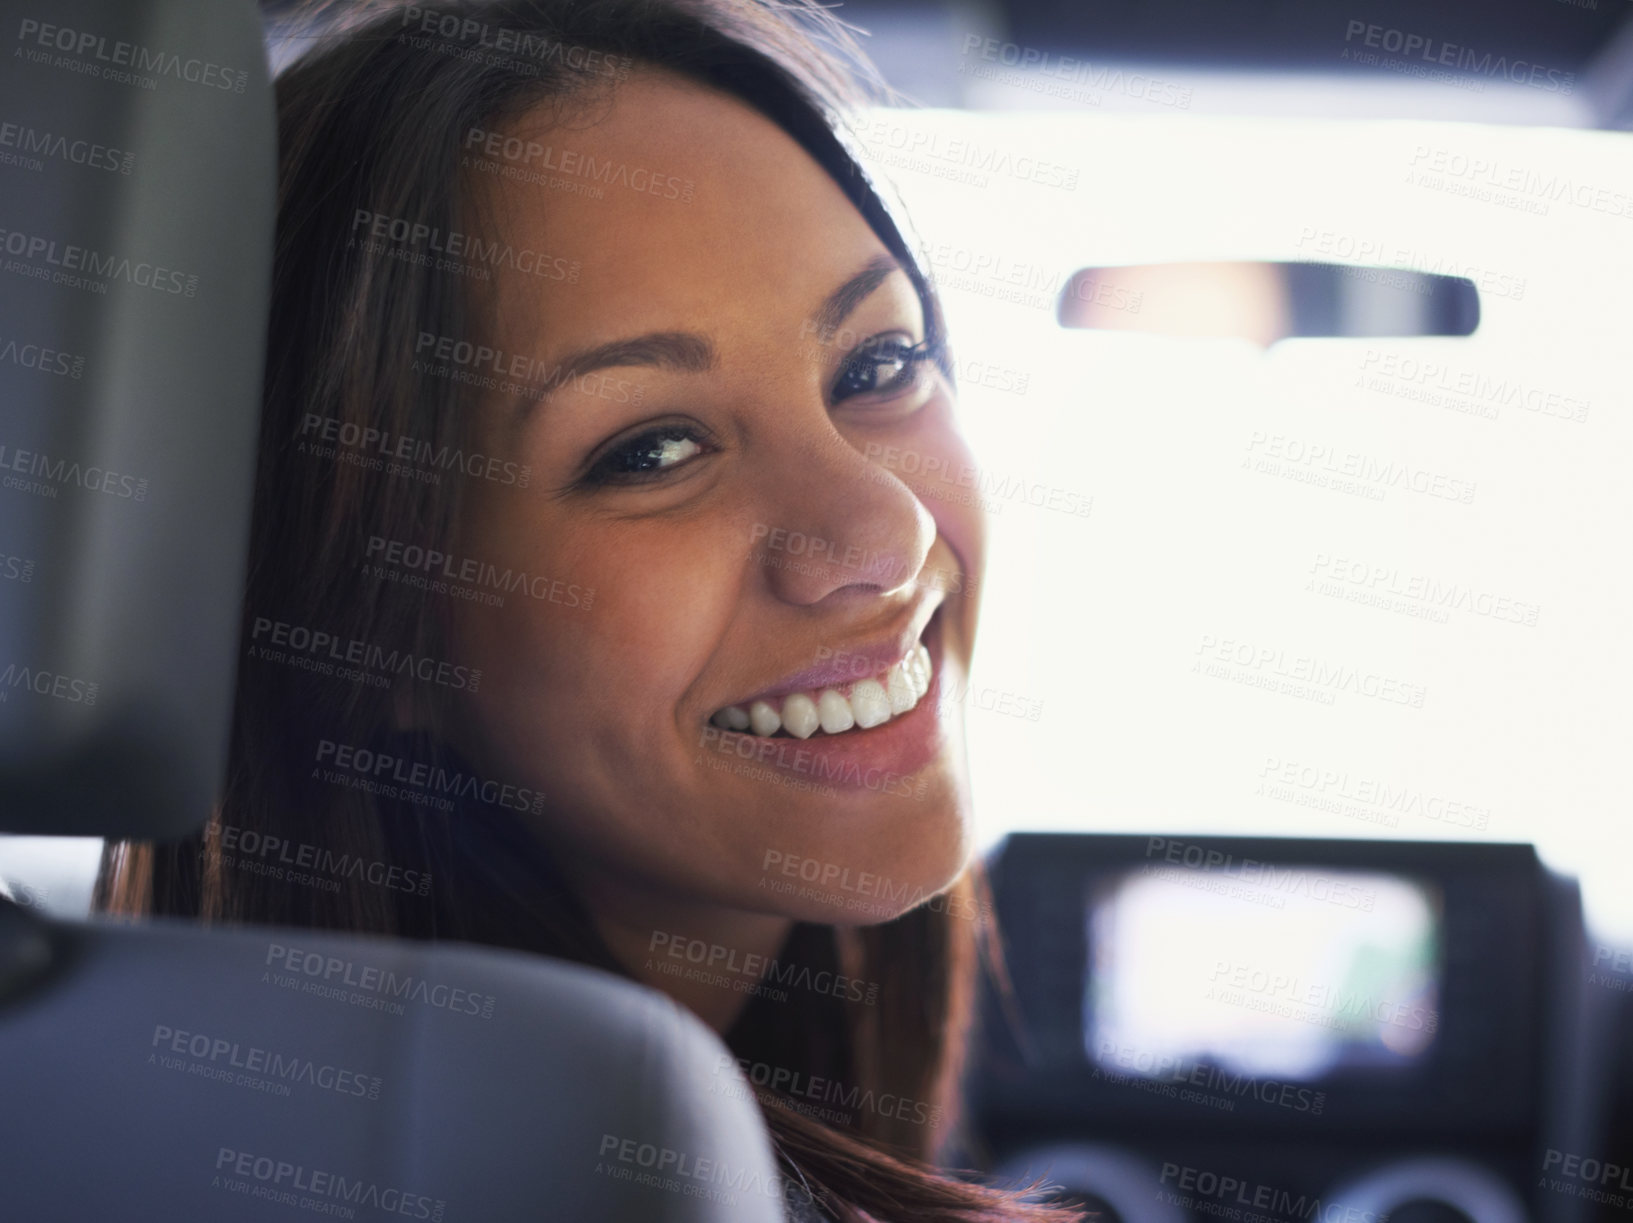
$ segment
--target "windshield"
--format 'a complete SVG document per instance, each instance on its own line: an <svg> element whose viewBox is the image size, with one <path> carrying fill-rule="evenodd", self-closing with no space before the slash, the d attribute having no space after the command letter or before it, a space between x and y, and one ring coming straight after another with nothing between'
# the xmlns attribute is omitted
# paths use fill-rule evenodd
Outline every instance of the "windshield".
<svg viewBox="0 0 1633 1223"><path fill-rule="evenodd" d="M983 471L944 474L949 495L978 495L991 511L994 545L983 593L983 634L967 699L981 832L989 843L1014 830L1219 832L1363 838L1534 841L1551 864L1581 873L1596 922L1627 928L1633 909L1611 873L1633 850L1618 791L1631 716L1619 695L1628 668L1626 526L1633 512L1621 465L1628 448L1628 362L1620 298L1632 264L1633 189L1615 174L1622 134L1465 123L1190 115L1169 113L881 112L865 133L880 165L899 185L930 250L956 340L962 411ZM1272 345L1061 328L1055 304L1078 267L1232 259L1312 260L1463 275L1480 291L1479 328L1462 338L1287 339ZM1109 281L1092 290L1110 312L1152 308Z"/></svg>

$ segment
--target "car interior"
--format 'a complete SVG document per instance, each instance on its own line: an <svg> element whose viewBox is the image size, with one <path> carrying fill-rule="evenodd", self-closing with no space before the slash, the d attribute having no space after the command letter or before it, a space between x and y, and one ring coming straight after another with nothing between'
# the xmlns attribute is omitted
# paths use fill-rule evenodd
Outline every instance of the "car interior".
<svg viewBox="0 0 1633 1223"><path fill-rule="evenodd" d="M948 480L985 504L993 531L976 673L962 699L1001 961L983 985L948 1166L1085 1205L1107 1223L1610 1223L1633 1209L1633 844L1627 776L1632 412L1626 285L1633 282L1633 13L1622 0L1150 0L871 0L839 6L899 98L868 108L855 135L871 167L901 193L946 306L966 428L983 472ZM93 914L92 891L106 841L174 839L202 828L221 788L240 639L277 208L273 77L318 35L310 5L273 0L0 0L0 961L0 1218L271 1221L307 1213L444 1220L784 1220L787 1208L768 1128L721 1037L667 995L583 966L495 948ZM685 1192L656 1193L630 1169L671 1174L702 1158L717 1171ZM255 1091L222 1081L274 1066Z"/></svg>

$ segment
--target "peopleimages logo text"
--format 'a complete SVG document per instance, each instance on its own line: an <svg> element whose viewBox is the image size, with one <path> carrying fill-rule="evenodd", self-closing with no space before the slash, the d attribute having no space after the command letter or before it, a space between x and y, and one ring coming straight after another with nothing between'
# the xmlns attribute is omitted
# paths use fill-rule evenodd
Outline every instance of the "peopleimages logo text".
<svg viewBox="0 0 1633 1223"><path fill-rule="evenodd" d="M1153 836L1148 839L1142 873L1153 874L1153 860L1194 872L1217 875L1275 891L1368 912L1373 912L1376 899L1375 891L1344 877L1343 871L1329 874L1302 867L1269 862L1246 857L1238 859L1232 854L1212 847L1170 838Z"/></svg>
<svg viewBox="0 0 1633 1223"><path fill-rule="evenodd" d="M265 1075L278 1084L303 1084L342 1094L376 1100L380 1095L382 1080L377 1076L318 1062L306 1057L251 1045L247 1046L236 1040L159 1024L154 1027L151 1048L158 1051L149 1055L149 1063L159 1064L159 1059L171 1055L193 1059L193 1068L203 1063L230 1071L242 1071L249 1075ZM201 1077L218 1077L192 1068Z"/></svg>
<svg viewBox="0 0 1633 1223"><path fill-rule="evenodd" d="M446 1201L342 1174L223 1146L219 1148L215 1163L218 1186L287 1205L298 1205L324 1213L355 1213L355 1207L364 1206L390 1214L440 1223L446 1207ZM223 1176L247 1178L257 1183L253 1186L218 1183Z"/></svg>
<svg viewBox="0 0 1633 1223"><path fill-rule="evenodd" d="M438 550L374 535L369 538L366 550L368 558L451 581L467 583L504 592L522 591L536 599L588 610L593 602L594 590L542 575L509 568L500 569L496 565L472 558L456 557Z"/></svg>
<svg viewBox="0 0 1633 1223"><path fill-rule="evenodd" d="M1345 42L1359 41L1364 46L1407 57L1417 57L1425 62L1491 78L1502 78L1521 85L1527 85L1566 95L1573 93L1575 75L1516 58L1477 52L1474 48L1351 18L1346 25Z"/></svg>
<svg viewBox="0 0 1633 1223"><path fill-rule="evenodd" d="M632 57L611 55L604 51L561 42L538 33L492 25L460 12L450 12L427 6L409 5L402 8L400 26L422 37L434 35L476 49L548 63L579 73L611 76L619 80L627 79L633 64Z"/></svg>
<svg viewBox="0 0 1633 1223"><path fill-rule="evenodd" d="M371 457L420 464L438 470L457 470L469 476L526 488L530 478L530 467L446 444L437 445L421 439L314 413L305 413L299 437L368 453Z"/></svg>
<svg viewBox="0 0 1633 1223"><path fill-rule="evenodd" d="M48 374L78 380L82 379L86 364L85 357L44 346L37 343L21 342L11 338L0 338L0 363L10 364Z"/></svg>
<svg viewBox="0 0 1633 1223"><path fill-rule="evenodd" d="M413 761L391 754L324 739L318 740L315 760L377 783L382 781L441 796L455 795L522 812L537 814L543 811L544 796L541 792L485 779L460 771Z"/></svg>
<svg viewBox="0 0 1633 1223"><path fill-rule="evenodd" d="M42 131L17 122L0 121L0 149L16 149L18 155L53 159L89 168L130 175L134 164L135 153L103 145L96 142L49 131Z"/></svg>
<svg viewBox="0 0 1633 1223"><path fill-rule="evenodd" d="M831 894L835 890L869 898L876 898L903 910L925 904L933 912L943 911L972 920L991 918L993 910L989 901L961 895L951 891L927 892L921 884L898 883L887 877L865 871L855 871L848 865L824 861L774 849L766 849L762 863L762 876L777 874L815 886Z"/></svg>
<svg viewBox="0 0 1633 1223"><path fill-rule="evenodd" d="M39 260L56 269L70 287L84 287L100 280L115 280L169 294L193 298L196 294L200 277L151 262L108 253L38 234L0 228L0 252L27 261Z"/></svg>
<svg viewBox="0 0 1633 1223"><path fill-rule="evenodd" d="M247 72L174 52L121 40L112 40L94 32L22 18L18 27L17 40L21 45L99 61L106 65L243 94L247 83Z"/></svg>
<svg viewBox="0 0 1633 1223"><path fill-rule="evenodd" d="M480 686L481 670L457 665L394 648L390 650L371 642L257 616L252 625L251 642L272 645L319 661L368 668L391 675L404 676L450 688L474 691Z"/></svg>
<svg viewBox="0 0 1633 1223"><path fill-rule="evenodd" d="M938 1125L942 1117L942 1106L886 1092L880 1093L834 1079L723 1052L718 1055L716 1074L728 1073L734 1065L752 1086L782 1097L837 1107L854 1115L860 1112L874 1113L882 1117L923 1125Z"/></svg>
<svg viewBox="0 0 1633 1223"><path fill-rule="evenodd" d="M605 186L621 186L640 193L688 203L692 202L695 186L694 181L607 159L599 160L591 154L520 139L503 132L474 127L467 131L464 147L467 154L473 152L527 168L581 177Z"/></svg>
<svg viewBox="0 0 1633 1223"><path fill-rule="evenodd" d="M51 489L50 495L54 496L56 487L72 485L126 499L145 501L148 491L148 479L120 473L98 466L84 466L79 462L24 449L18 449L0 442L0 471L10 470L38 478L39 483L28 490ZM8 476L6 486L12 486Z"/></svg>
<svg viewBox="0 0 1633 1223"><path fill-rule="evenodd" d="M278 943L269 943L263 965L267 970L291 974L294 979L303 978L332 990L344 988L396 1002L414 1002L437 1009L491 1019L494 1013L496 997L430 981L412 974L400 975L395 971Z"/></svg>
<svg viewBox="0 0 1633 1223"><path fill-rule="evenodd" d="M722 970L756 982L767 981L775 985L795 987L872 1006L876 1004L879 985L825 969L812 970L808 965L781 962L777 957L745 952L733 947L666 931L655 930L649 940L648 951L651 955L688 963L710 970Z"/></svg>
<svg viewBox="0 0 1633 1223"><path fill-rule="evenodd" d="M460 261L473 269L508 268L522 273L577 284L581 268L580 262L526 248L518 250L510 244L455 230L445 232L440 228L362 209L356 209L352 226L352 243L373 241L420 249L448 260Z"/></svg>
<svg viewBox="0 0 1633 1223"><path fill-rule="evenodd" d="M99 683L35 667L31 667L10 661L0 671L0 699L4 699L13 690L26 690L42 696L50 696L73 703L89 706L96 705Z"/></svg>
<svg viewBox="0 0 1633 1223"><path fill-rule="evenodd" d="M429 893L432 877L430 873L308 843L289 841L282 837L250 829L212 823L205 828L206 839L215 843L220 852L244 864L252 859L265 866L311 871L333 878L344 878L424 896Z"/></svg>
<svg viewBox="0 0 1633 1223"><path fill-rule="evenodd" d="M1238 1208L1263 1211L1271 1218L1298 1219L1310 1223L1379 1223L1380 1215L1374 1210L1357 1208L1339 1201L1324 1201L1318 1196L1293 1192L1274 1186L1166 1161L1162 1166L1159 1179L1164 1185L1172 1184L1189 1194L1213 1201L1213 1210L1197 1205L1207 1213L1233 1220L1266 1216L1243 1215Z"/></svg>
<svg viewBox="0 0 1633 1223"><path fill-rule="evenodd" d="M1221 1098L1239 1100L1250 1097L1260 1103L1318 1116L1324 1112L1326 1093L1300 1084L1274 1079L1261 1079L1249 1073L1232 1073L1225 1068L1208 1063L1192 1062L1171 1054L1159 1053L1102 1039L1096 1052L1096 1075L1108 1078L1121 1072L1131 1079L1145 1079L1166 1088L1161 1095L1176 1095L1173 1089L1183 1085L1206 1092L1223 1093Z"/></svg>

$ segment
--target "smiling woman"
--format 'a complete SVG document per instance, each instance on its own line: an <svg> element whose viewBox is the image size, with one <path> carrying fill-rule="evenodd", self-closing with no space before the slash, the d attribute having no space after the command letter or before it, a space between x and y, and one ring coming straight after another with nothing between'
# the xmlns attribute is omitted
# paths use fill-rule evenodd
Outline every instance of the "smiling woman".
<svg viewBox="0 0 1633 1223"><path fill-rule="evenodd" d="M674 996L721 1032L756 1089L793 1184L812 1190L806 1209L838 1220L1075 1218L941 1173L978 945L988 916L973 870L961 710L940 692L966 684L985 538L978 512L920 489L916 472L966 466L937 301L910 244L839 134L841 30L817 9L737 0L467 5L455 19L410 6L369 5L279 78L282 192L245 642L226 795L204 836L175 846L110 846L100 889L103 908L475 941L561 956L633 977ZM881 453L936 460L886 467Z"/></svg>

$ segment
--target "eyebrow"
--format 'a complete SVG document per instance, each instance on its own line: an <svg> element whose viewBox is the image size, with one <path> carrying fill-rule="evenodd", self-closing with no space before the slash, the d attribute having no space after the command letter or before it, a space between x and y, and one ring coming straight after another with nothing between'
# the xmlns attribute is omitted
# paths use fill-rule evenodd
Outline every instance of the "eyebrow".
<svg viewBox="0 0 1633 1223"><path fill-rule="evenodd" d="M599 370L624 366L638 366L666 369L683 373L701 373L713 369L717 358L714 346L706 336L688 332L654 332L574 350L550 368L547 377L518 396L516 418L519 425L534 408L560 388ZM818 335L829 335L891 274L902 269L898 260L889 254L879 254L827 296L808 321Z"/></svg>

